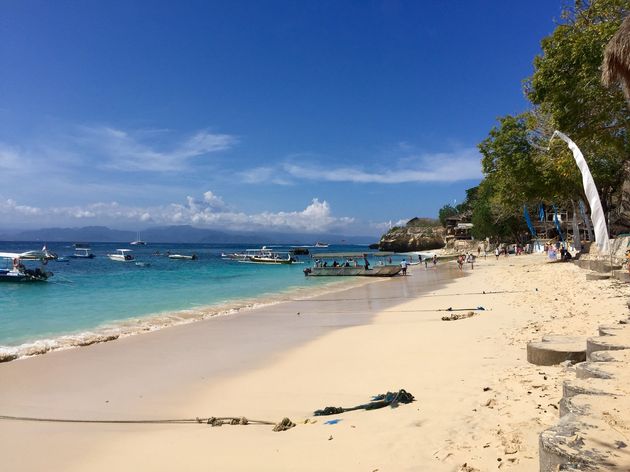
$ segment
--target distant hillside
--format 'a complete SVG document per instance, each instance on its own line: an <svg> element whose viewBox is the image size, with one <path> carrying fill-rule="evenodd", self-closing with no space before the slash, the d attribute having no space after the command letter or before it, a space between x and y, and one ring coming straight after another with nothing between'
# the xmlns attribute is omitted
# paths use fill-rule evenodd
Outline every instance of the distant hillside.
<svg viewBox="0 0 630 472"><path fill-rule="evenodd" d="M317 241L322 241L332 244L367 244L373 241L374 237L364 236L349 236L326 234L287 233L259 232L234 232L197 228L187 225L159 227L145 229L140 234L140 238L149 243L238 243L244 244L255 243L300 244L313 244ZM9 241L74 242L131 242L137 238L137 233L133 231L117 230L102 226L90 226L78 228L48 228L11 232L1 231L0 240Z"/></svg>

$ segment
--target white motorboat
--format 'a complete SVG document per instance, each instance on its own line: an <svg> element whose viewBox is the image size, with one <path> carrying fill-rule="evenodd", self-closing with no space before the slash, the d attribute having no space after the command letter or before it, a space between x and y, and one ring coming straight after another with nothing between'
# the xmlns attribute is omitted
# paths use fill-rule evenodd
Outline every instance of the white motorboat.
<svg viewBox="0 0 630 472"><path fill-rule="evenodd" d="M74 254L70 255L69 257L73 258L86 259L91 259L95 257L90 248L88 247L80 247L76 246Z"/></svg>
<svg viewBox="0 0 630 472"><path fill-rule="evenodd" d="M195 254L189 255L175 254L172 254L168 255L169 260L170 259L179 260L197 260L198 256Z"/></svg>
<svg viewBox="0 0 630 472"><path fill-rule="evenodd" d="M23 253L0 253L0 281L11 282L38 282L45 281L54 273L44 270L44 266L50 258L50 254L46 251L30 251ZM40 261L41 266L33 269L25 266L24 261Z"/></svg>
<svg viewBox="0 0 630 472"><path fill-rule="evenodd" d="M131 253L132 251L128 249L117 249L117 253L107 254L108 258L114 261L126 262L133 261L134 257Z"/></svg>
<svg viewBox="0 0 630 472"><path fill-rule="evenodd" d="M316 242L314 247L319 248L328 248L329 246L329 244L321 242L317 241L319 242Z"/></svg>

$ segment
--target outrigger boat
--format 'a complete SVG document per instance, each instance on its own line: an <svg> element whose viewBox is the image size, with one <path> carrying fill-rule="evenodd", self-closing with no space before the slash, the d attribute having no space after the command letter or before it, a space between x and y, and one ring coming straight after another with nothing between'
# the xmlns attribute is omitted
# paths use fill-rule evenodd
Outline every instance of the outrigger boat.
<svg viewBox="0 0 630 472"><path fill-rule="evenodd" d="M264 246L259 249L248 249L243 253L222 254L223 257L231 260L235 260L239 262L248 263L275 264L291 264L295 262L295 260L290 253L285 252L274 251Z"/></svg>
<svg viewBox="0 0 630 472"><path fill-rule="evenodd" d="M52 259L51 254L45 250L40 251L30 251L22 253L0 253L0 281L13 282L44 282L54 273L44 270L43 266L47 261ZM43 265L34 269L27 268L22 261L38 261Z"/></svg>
<svg viewBox="0 0 630 472"><path fill-rule="evenodd" d="M348 252L346 253L321 253L313 255L314 263L313 267L304 269L305 276L364 276L389 277L397 275L403 268L399 265L385 265L384 258L389 258L394 254L390 252L362 253L364 252ZM380 260L372 267L368 259L370 257L376 258Z"/></svg>

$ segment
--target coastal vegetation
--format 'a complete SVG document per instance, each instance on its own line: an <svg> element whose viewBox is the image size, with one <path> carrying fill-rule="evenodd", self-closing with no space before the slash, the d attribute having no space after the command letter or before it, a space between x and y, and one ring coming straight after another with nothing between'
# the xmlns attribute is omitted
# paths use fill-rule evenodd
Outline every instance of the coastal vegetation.
<svg viewBox="0 0 630 472"><path fill-rule="evenodd" d="M524 204L534 208L542 203L567 208L583 197L582 180L571 153L563 143L549 142L554 130L560 130L576 142L587 160L606 214L617 231L627 231L630 219L624 203L629 198L623 184L629 178L630 144L630 112L620 84L612 82L608 88L602 84L602 63L606 46L630 12L627 0L576 1L566 5L554 31L541 42L541 54L534 58L534 74L524 80L524 92L532 107L518 114L502 116L478 146L482 156L483 178L479 186L468 191L466 201L456 207L445 205L439 211L440 221L449 216L469 212L475 238L491 238L499 240L517 240L528 232L523 216Z"/></svg>

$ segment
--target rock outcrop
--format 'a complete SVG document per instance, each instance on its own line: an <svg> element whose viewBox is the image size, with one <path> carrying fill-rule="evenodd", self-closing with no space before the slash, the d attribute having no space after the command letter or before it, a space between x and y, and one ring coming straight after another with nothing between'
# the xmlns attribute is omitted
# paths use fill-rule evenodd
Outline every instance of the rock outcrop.
<svg viewBox="0 0 630 472"><path fill-rule="evenodd" d="M431 250L443 248L445 243L444 241L445 231L438 221L424 218L413 218L403 227L394 227L381 237L379 244L379 249L383 251L394 251L398 252L417 251Z"/></svg>

